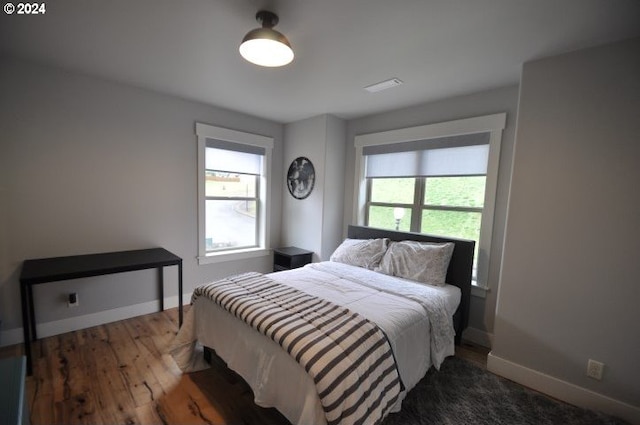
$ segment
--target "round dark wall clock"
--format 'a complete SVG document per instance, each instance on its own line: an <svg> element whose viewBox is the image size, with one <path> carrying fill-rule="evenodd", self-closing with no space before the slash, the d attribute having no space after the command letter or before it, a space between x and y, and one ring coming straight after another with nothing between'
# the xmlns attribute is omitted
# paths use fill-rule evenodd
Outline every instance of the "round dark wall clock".
<svg viewBox="0 0 640 425"><path fill-rule="evenodd" d="M287 186L290 193L295 199L304 199L308 197L313 189L315 181L315 173L314 166L308 158L304 157L297 157L291 164L288 170L287 177Z"/></svg>

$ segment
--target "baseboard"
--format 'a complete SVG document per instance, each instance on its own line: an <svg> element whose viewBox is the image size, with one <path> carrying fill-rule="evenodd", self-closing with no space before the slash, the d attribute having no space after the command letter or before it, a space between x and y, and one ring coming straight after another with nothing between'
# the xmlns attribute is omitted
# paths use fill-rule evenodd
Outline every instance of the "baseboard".
<svg viewBox="0 0 640 425"><path fill-rule="evenodd" d="M493 338L493 334L476 328L471 327L467 327L463 332L462 337L463 340L488 348L492 347Z"/></svg>
<svg viewBox="0 0 640 425"><path fill-rule="evenodd" d="M173 296L164 298L165 309L177 307L178 305L178 295ZM189 294L183 294L183 305L187 305L190 304L191 300L192 293L187 293Z"/></svg>
<svg viewBox="0 0 640 425"><path fill-rule="evenodd" d="M577 406L598 411L621 418L633 424L640 424L640 408L603 395L543 373L512 362L497 356L490 352L487 359L487 369L496 374L543 393Z"/></svg>
<svg viewBox="0 0 640 425"><path fill-rule="evenodd" d="M16 328L3 331L0 331L0 347L14 345L23 342L23 330L20 326L20 328Z"/></svg>
<svg viewBox="0 0 640 425"><path fill-rule="evenodd" d="M160 305L159 300L142 303L75 317L37 324L38 337L41 338L60 334L112 322L159 311ZM0 346L6 346L18 344L24 341L22 328L16 328L0 332ZM178 307L178 295L164 298L164 303L165 309ZM183 295L183 304L189 304L191 297L191 293Z"/></svg>

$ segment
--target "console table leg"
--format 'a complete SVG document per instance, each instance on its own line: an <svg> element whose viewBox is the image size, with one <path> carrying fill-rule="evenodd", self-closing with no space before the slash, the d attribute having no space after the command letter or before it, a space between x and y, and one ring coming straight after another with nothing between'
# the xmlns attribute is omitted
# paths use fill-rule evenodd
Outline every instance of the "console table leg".
<svg viewBox="0 0 640 425"><path fill-rule="evenodd" d="M33 297L33 289L32 285L27 285L26 288L28 304L29 318L30 322L30 327L32 334L32 341L36 340L38 339L37 335L37 331L35 317L35 313Z"/></svg>
<svg viewBox="0 0 640 425"><path fill-rule="evenodd" d="M178 283L179 289L178 293L179 313L179 328L181 327L183 320L183 278L182 261L180 261L178 265Z"/></svg>
<svg viewBox="0 0 640 425"><path fill-rule="evenodd" d="M31 376L32 372L31 339L30 332L30 328L31 324L30 319L30 314L28 308L27 285L20 283L21 295L21 300L22 314L23 328L24 348L26 359L27 375Z"/></svg>
<svg viewBox="0 0 640 425"><path fill-rule="evenodd" d="M160 311L164 311L164 268L159 266L158 271L159 290L160 306Z"/></svg>

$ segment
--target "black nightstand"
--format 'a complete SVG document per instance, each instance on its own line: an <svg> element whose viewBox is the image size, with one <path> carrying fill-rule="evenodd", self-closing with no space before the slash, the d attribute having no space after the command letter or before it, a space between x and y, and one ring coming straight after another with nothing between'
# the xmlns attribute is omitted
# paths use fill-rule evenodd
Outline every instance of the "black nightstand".
<svg viewBox="0 0 640 425"><path fill-rule="evenodd" d="M288 270L301 267L312 262L312 256L313 252L295 247L286 247L282 248L277 248L273 249L274 255L273 270L276 271Z"/></svg>

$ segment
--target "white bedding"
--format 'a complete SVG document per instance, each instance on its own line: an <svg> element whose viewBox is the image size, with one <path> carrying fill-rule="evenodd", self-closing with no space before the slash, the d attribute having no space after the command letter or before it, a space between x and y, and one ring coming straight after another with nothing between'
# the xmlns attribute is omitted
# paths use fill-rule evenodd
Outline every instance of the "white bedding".
<svg viewBox="0 0 640 425"><path fill-rule="evenodd" d="M452 316L460 300L460 289L450 285L439 287L412 283L406 280L335 262L312 263L304 268L270 274L272 279L347 307L377 324L387 336L394 351L400 375L406 389L393 410L398 412L402 398L425 374L433 363L437 368L445 357L454 354ZM193 334L201 344L214 349L230 368L243 377L253 390L256 404L266 407L275 407L294 424L325 424L325 417L312 380L297 362L278 345L231 315L209 299L202 297L196 300L192 309L193 316L186 321L183 329L191 326L190 319L194 320ZM438 344L432 344L430 314L435 323L446 318L447 325L438 328ZM427 311L442 308L441 315Z"/></svg>

